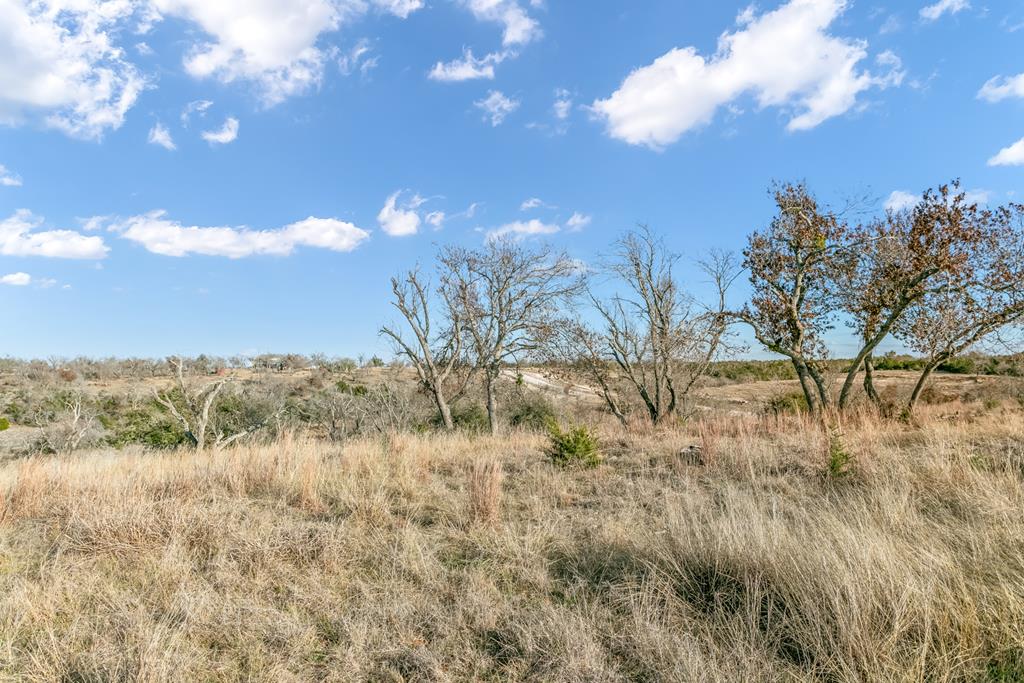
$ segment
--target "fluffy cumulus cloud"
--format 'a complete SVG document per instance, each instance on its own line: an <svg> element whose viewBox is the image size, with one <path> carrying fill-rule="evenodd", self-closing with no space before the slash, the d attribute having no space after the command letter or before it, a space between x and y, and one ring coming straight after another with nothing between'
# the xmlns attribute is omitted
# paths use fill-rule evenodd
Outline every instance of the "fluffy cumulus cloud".
<svg viewBox="0 0 1024 683"><path fill-rule="evenodd" d="M126 60L124 52L116 43L116 37L138 14L139 4L131 0L0 0L0 123L14 126L37 114L50 126L82 139L98 139L107 130L119 128L147 82L137 68Z"/></svg>
<svg viewBox="0 0 1024 683"><path fill-rule="evenodd" d="M201 137L212 145L219 144L221 145L230 143L237 139L239 130L239 120L233 117L228 117L220 129L201 132Z"/></svg>
<svg viewBox="0 0 1024 683"><path fill-rule="evenodd" d="M25 257L32 256L77 259L103 259L109 252L101 237L94 235L87 236L75 231L65 230L40 230L43 224L43 219L23 209L0 221L0 255Z"/></svg>
<svg viewBox="0 0 1024 683"><path fill-rule="evenodd" d="M955 14L971 7L968 0L939 0L939 1L921 8L919 12L920 17L927 21L936 21L945 14Z"/></svg>
<svg viewBox="0 0 1024 683"><path fill-rule="evenodd" d="M148 136L148 142L162 147L168 150L175 150L176 146L169 130L161 123L157 122L151 129Z"/></svg>
<svg viewBox="0 0 1024 683"><path fill-rule="evenodd" d="M1024 98L1024 73L1009 77L997 76L986 82L978 92L978 98L993 103L999 102L1011 98Z"/></svg>
<svg viewBox="0 0 1024 683"><path fill-rule="evenodd" d="M988 166L1019 166L1024 165L1024 137L1008 147L1002 149L994 156L988 160Z"/></svg>
<svg viewBox="0 0 1024 683"><path fill-rule="evenodd" d="M4 165L0 164L0 186L9 187L20 187L22 184L22 180L20 176L7 169Z"/></svg>
<svg viewBox="0 0 1024 683"><path fill-rule="evenodd" d="M397 237L414 235L418 232L422 221L416 209L424 202L417 194L407 202L400 202L402 191L396 191L387 198L377 217L378 222L383 232L390 236Z"/></svg>
<svg viewBox="0 0 1024 683"><path fill-rule="evenodd" d="M150 252L166 256L181 257L194 254L226 257L235 259L259 255L287 256L298 247L310 247L342 252L352 251L369 237L369 233L348 222L336 219L310 217L278 229L256 230L245 227L210 227L186 226L167 217L166 212L158 210L111 223L107 228L123 238L141 245Z"/></svg>
<svg viewBox="0 0 1024 683"><path fill-rule="evenodd" d="M12 286L27 286L32 282L32 278L28 273L20 272L16 272L0 276L0 284Z"/></svg>
<svg viewBox="0 0 1024 683"><path fill-rule="evenodd" d="M17 125L38 115L49 125L78 138L98 139L107 131L119 127L149 81L130 59L121 43L134 46L138 57L153 54L147 44L132 39L169 17L184 21L188 38L182 68L193 77L229 83L239 81L254 84L261 100L267 107L316 87L321 82L325 64L334 49L323 36L339 29L343 23L375 9L404 18L424 6L423 0L131 0L0 0L0 124Z"/></svg>
<svg viewBox="0 0 1024 683"><path fill-rule="evenodd" d="M488 96L475 102L474 105L485 113L484 120L489 120L492 126L496 127L502 124L507 117L518 109L521 104L519 100L513 99L506 96L500 91L493 90L488 92Z"/></svg>
<svg viewBox="0 0 1024 683"><path fill-rule="evenodd" d="M752 7L739 15L737 30L721 35L716 54L706 59L694 47L674 48L651 63L632 72L611 96L593 103L593 112L606 123L608 134L629 143L659 148L672 143L688 131L709 123L720 108L745 95L752 95L760 108L781 107L791 111L788 130L809 129L856 106L858 94L872 87L882 88L900 84L903 74L898 58L891 51L880 54L876 61L885 74L876 76L858 66L867 58L867 43L831 35L828 28L846 11L848 0L791 0L775 10L758 16Z"/></svg>
<svg viewBox="0 0 1024 683"><path fill-rule="evenodd" d="M361 0L281 0L254 2L247 0L152 0L160 14L179 17L197 24L209 37L192 45L184 60L185 71L197 78L213 78L223 82L246 81L257 84L265 105L274 105L291 96L304 93L320 84L331 49L321 44L323 35L337 30L345 20L355 18L372 6L404 19L423 6L422 0L374 0L368 3Z"/></svg>
<svg viewBox="0 0 1024 683"><path fill-rule="evenodd" d="M515 0L462 0L464 5L469 9L478 20L498 23L504 26L503 43L506 47L524 45L538 39L542 36L542 31L538 22L527 14L525 9Z"/></svg>

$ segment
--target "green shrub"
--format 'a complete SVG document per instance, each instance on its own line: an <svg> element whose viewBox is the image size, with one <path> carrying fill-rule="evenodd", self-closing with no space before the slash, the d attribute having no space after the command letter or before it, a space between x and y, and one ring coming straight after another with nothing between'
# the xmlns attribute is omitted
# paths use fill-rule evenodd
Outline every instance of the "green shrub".
<svg viewBox="0 0 1024 683"><path fill-rule="evenodd" d="M474 432L483 432L489 429L489 420L486 412L480 405L473 404L450 406L454 426L458 429ZM441 428L443 423L439 414L435 414L431 419L430 423L433 428Z"/></svg>
<svg viewBox="0 0 1024 683"><path fill-rule="evenodd" d="M556 409L546 400L541 397L524 397L520 402L514 405L511 412L510 421L512 426L524 428L538 431L548 428L549 424L557 419Z"/></svg>
<svg viewBox="0 0 1024 683"><path fill-rule="evenodd" d="M155 410L133 409L116 416L105 414L100 416L99 420L108 433L106 440L109 445L118 448L131 444L139 444L158 449L167 449L177 447L186 441L185 433L179 424L170 417Z"/></svg>
<svg viewBox="0 0 1024 683"><path fill-rule="evenodd" d="M4 431L10 428L11 424L7 418L0 418L0 431Z"/></svg>
<svg viewBox="0 0 1024 683"><path fill-rule="evenodd" d="M336 386L339 391L350 394L354 396L363 397L367 395L368 391L366 386L359 384L351 384L343 379L337 382Z"/></svg>
<svg viewBox="0 0 1024 683"><path fill-rule="evenodd" d="M853 457L846 448L842 441L840 434L834 432L829 434L828 443L828 453L827 472L830 478L837 479L841 479L848 476L852 473Z"/></svg>
<svg viewBox="0 0 1024 683"><path fill-rule="evenodd" d="M951 359L940 364L937 368L937 371L955 374L975 374L975 363L974 359L967 357L959 357Z"/></svg>
<svg viewBox="0 0 1024 683"><path fill-rule="evenodd" d="M572 467L593 468L599 465L601 460L598 440L595 434L585 425L576 426L567 431L563 431L557 423L553 421L548 424L550 442L547 451L548 456L555 465L562 467Z"/></svg>
<svg viewBox="0 0 1024 683"><path fill-rule="evenodd" d="M801 392L793 392L770 398L767 402L765 408L768 413L776 415L795 414L806 412L809 408L806 398Z"/></svg>

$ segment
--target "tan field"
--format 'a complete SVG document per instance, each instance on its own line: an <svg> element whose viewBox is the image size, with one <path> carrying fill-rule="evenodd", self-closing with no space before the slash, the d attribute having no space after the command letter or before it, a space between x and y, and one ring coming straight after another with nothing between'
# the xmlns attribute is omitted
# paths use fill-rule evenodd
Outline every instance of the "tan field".
<svg viewBox="0 0 1024 683"><path fill-rule="evenodd" d="M518 681L1015 681L1024 673L1024 416L1014 404L987 410L958 404L927 407L914 425L856 417L830 436L804 417L717 415L666 431L601 429L603 462L596 470L557 469L548 460L542 435L516 431L500 437L425 435L369 436L338 445L286 434L270 443L205 453L104 451L11 460L0 467L0 679L33 681ZM837 442L850 462L840 475L826 473Z"/></svg>

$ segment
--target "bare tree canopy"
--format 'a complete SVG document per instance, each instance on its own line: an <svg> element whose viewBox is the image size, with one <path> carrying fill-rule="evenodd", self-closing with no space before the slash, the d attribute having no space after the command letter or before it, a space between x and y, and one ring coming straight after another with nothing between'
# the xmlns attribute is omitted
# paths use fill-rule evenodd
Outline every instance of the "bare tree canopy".
<svg viewBox="0 0 1024 683"><path fill-rule="evenodd" d="M538 349L551 334L560 306L580 291L579 265L563 253L554 251L550 246L528 247L510 238L490 240L484 247L475 250L452 246L444 248L440 256L444 292L462 322L462 331L476 367L484 373L489 423L493 433L498 430L497 384L503 365L515 364Z"/></svg>
<svg viewBox="0 0 1024 683"><path fill-rule="evenodd" d="M574 347L584 358L585 366L601 388L606 404L621 421L625 420L622 404L611 390L613 370L640 399L651 422L657 424L677 414L680 406L721 349L728 322L725 310L725 294L738 272L731 255L716 252L699 266L711 278L718 298L712 307L703 307L681 288L673 271L680 258L646 227L625 234L616 244L616 252L605 268L626 291L603 301L591 292L591 299L601 319L602 329L596 332L577 322L563 328L575 341Z"/></svg>
<svg viewBox="0 0 1024 683"><path fill-rule="evenodd" d="M392 327L382 327L380 333L391 339L399 356L406 358L416 370L420 383L431 395L445 429L452 430L454 426L450 404L460 396L469 378L462 353L463 333L462 322L459 308L452 305L450 289L441 288L440 297L443 301L443 309L432 313L431 288L416 269L405 274L403 278L392 278L393 305L401 313L414 337L411 343ZM460 386L449 396L447 384L458 368L464 370ZM435 333L435 323L439 323L441 329Z"/></svg>

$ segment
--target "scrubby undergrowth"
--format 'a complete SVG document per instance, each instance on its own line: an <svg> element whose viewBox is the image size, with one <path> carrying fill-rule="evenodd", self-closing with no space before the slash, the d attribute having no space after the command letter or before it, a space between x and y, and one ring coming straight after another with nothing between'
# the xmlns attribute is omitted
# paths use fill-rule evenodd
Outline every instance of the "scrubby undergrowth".
<svg viewBox="0 0 1024 683"><path fill-rule="evenodd" d="M867 421L842 426L842 444L850 459L844 477L829 476L830 436L797 417L749 417L697 424L691 431L602 435L604 460L597 469L560 469L548 461L544 436L398 436L334 445L294 438L217 453L101 453L12 461L0 467L0 680L506 681L1021 680L1024 668L1024 419L1016 411L974 420L932 421L913 427Z"/></svg>

